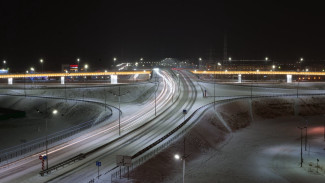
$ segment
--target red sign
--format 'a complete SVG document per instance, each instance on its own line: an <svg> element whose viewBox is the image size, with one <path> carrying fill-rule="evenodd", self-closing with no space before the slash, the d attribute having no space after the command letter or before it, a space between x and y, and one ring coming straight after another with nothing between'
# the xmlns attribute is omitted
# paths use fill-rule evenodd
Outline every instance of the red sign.
<svg viewBox="0 0 325 183"><path fill-rule="evenodd" d="M40 160L43 160L43 158L41 154L39 157Z"/></svg>

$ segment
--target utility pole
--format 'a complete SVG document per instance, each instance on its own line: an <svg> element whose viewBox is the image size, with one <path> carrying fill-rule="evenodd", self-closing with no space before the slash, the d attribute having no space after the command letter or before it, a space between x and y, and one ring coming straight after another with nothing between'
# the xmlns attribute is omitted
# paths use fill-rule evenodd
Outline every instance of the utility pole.
<svg viewBox="0 0 325 183"><path fill-rule="evenodd" d="M183 158L182 157L183 161L183 183L185 183L185 161L186 157L185 152L185 136L184 139L184 145Z"/></svg>
<svg viewBox="0 0 325 183"><path fill-rule="evenodd" d="M298 97L299 85L299 78L298 78L297 91L297 99ZM299 76L298 75L298 77L299 77Z"/></svg>
<svg viewBox="0 0 325 183"><path fill-rule="evenodd" d="M120 127L120 112L121 114L120 109L120 95L121 97L120 92L120 85L119 88L119 137L120 135L120 130L121 132Z"/></svg>
<svg viewBox="0 0 325 183"><path fill-rule="evenodd" d="M47 105L47 101L46 103L46 107L45 111L46 117L45 115L46 121L46 170L48 170L48 134L47 119L48 112Z"/></svg>
<svg viewBox="0 0 325 183"><path fill-rule="evenodd" d="M305 151L307 151L307 130L308 126L307 125L308 125L308 121L306 120L306 126L304 128L306 129L305 133L306 131L305 136Z"/></svg>
<svg viewBox="0 0 325 183"><path fill-rule="evenodd" d="M301 130L301 154L300 152L301 156L300 160L301 158L300 167L302 167L303 160L302 155L302 141L303 137L302 133L303 127L296 127Z"/></svg>
<svg viewBox="0 0 325 183"><path fill-rule="evenodd" d="M215 109L215 82L216 76L215 72L216 68L216 64L214 64L214 111Z"/></svg>
<svg viewBox="0 0 325 183"><path fill-rule="evenodd" d="M224 48L223 52L224 50L223 57L224 57L223 60L224 62L222 63L224 64L225 61L226 62L228 56L227 55L227 31L225 28L224 33Z"/></svg>

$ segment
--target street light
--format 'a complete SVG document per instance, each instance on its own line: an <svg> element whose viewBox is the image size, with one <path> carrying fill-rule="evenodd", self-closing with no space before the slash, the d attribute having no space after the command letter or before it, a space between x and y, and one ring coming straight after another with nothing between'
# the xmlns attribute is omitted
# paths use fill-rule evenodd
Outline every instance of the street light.
<svg viewBox="0 0 325 183"><path fill-rule="evenodd" d="M307 127L296 127L301 130L301 154L300 152L301 156L301 159L300 157L301 161L300 164L301 166L299 167L302 167L303 160L302 155L302 141L303 137L302 130Z"/></svg>
<svg viewBox="0 0 325 183"><path fill-rule="evenodd" d="M183 163L183 183L185 183L185 157L183 156L181 157L180 155L176 154L175 153L174 157L176 160L180 160L181 159Z"/></svg>
<svg viewBox="0 0 325 183"><path fill-rule="evenodd" d="M47 103L46 101L45 116L45 120L46 124L45 122L46 128L46 139L45 143L46 149L46 155L45 153L46 159L46 170L48 170L48 158L49 160L48 155L48 135L47 130L48 132L47 118L49 114L50 116L50 113L48 111ZM55 108L52 112L53 115L56 115L58 112ZM43 113L38 109L36 109L38 113Z"/></svg>
<svg viewBox="0 0 325 183"><path fill-rule="evenodd" d="M265 61L268 61L268 57L265 57Z"/></svg>
<svg viewBox="0 0 325 183"><path fill-rule="evenodd" d="M302 58L300 58L300 62L301 62L305 59Z"/></svg>
<svg viewBox="0 0 325 183"><path fill-rule="evenodd" d="M176 160L180 160L180 158L183 162L183 183L185 183L185 160L189 155L186 156L185 153L185 137L183 142L184 144L184 148L183 146L184 149L183 156L181 156L177 154L174 155L174 157Z"/></svg>
<svg viewBox="0 0 325 183"><path fill-rule="evenodd" d="M30 69L31 71L35 71L35 70L32 66Z"/></svg>
<svg viewBox="0 0 325 183"><path fill-rule="evenodd" d="M86 72L87 72L88 67L88 63L87 65L86 63L84 67Z"/></svg>
<svg viewBox="0 0 325 183"><path fill-rule="evenodd" d="M233 59L230 57L227 59L230 61Z"/></svg>
<svg viewBox="0 0 325 183"><path fill-rule="evenodd" d="M40 61L42 68L42 74L43 72L43 59L40 59Z"/></svg>

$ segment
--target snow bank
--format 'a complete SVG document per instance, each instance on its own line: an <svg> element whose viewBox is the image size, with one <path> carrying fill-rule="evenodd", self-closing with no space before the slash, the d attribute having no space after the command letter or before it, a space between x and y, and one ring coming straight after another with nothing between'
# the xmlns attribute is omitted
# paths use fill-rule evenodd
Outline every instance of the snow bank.
<svg viewBox="0 0 325 183"><path fill-rule="evenodd" d="M318 114L324 114L325 110L324 106L325 102L325 98L320 97L302 98L277 98L255 99L251 102L248 100L240 100L218 106L215 111L212 109L207 110L200 119L199 123L188 132L185 137L185 155L187 155L186 162L186 182L324 182L325 178L325 156L323 136L323 117ZM182 182L182 162L174 159L174 155L178 153L182 156L184 149L184 139L180 139L162 152L142 165L134 169L131 173L131 182ZM300 168L300 131L296 126L305 125L308 120L308 141L306 145L307 151L303 150L303 157L304 159L303 168ZM219 114L231 129L230 133L217 114ZM320 159L317 174L316 159Z"/></svg>

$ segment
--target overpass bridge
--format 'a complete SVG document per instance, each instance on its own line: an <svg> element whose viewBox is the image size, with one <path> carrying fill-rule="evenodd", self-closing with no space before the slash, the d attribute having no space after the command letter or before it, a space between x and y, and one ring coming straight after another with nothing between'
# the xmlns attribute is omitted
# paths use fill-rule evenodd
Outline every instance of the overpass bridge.
<svg viewBox="0 0 325 183"><path fill-rule="evenodd" d="M226 71L228 70L222 71L203 71L194 70L190 71L194 74L213 75L238 75L238 81L240 84L242 80L241 79L242 75L286 75L287 77L287 83L291 83L292 81L292 77L293 75L304 76L325 76L325 72L308 72L286 71L258 71L260 70L254 71Z"/></svg>
<svg viewBox="0 0 325 183"><path fill-rule="evenodd" d="M61 79L61 84L64 84L66 76L67 77L75 77L82 76L80 77L87 76L103 76L110 75L112 84L116 84L117 82L117 76L120 75L134 75L139 74L137 75L146 74L150 75L152 71L150 70L144 70L142 71L126 71L106 72L85 72L57 73L36 73L16 74L0 74L0 79L8 79L8 84L13 84L13 79L16 78L25 78L44 77L60 77Z"/></svg>

